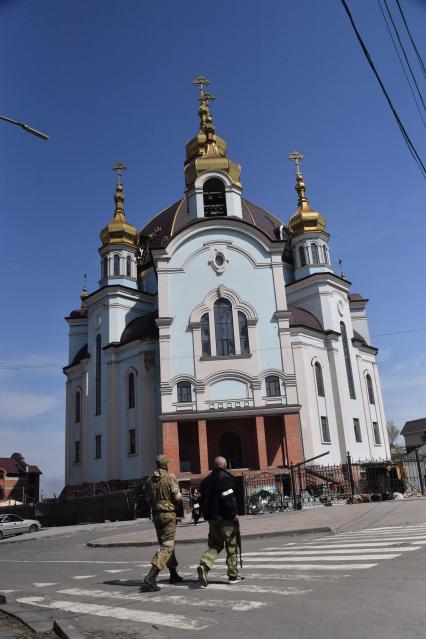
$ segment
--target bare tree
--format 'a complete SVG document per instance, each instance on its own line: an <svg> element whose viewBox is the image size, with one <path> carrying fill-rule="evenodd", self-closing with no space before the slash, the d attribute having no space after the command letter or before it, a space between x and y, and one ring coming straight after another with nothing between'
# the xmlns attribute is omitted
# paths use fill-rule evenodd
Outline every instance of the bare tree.
<svg viewBox="0 0 426 639"><path fill-rule="evenodd" d="M388 420L386 424L389 441L389 442L391 446L396 446L398 445L397 441L400 436L400 431L399 427L395 424L393 420Z"/></svg>

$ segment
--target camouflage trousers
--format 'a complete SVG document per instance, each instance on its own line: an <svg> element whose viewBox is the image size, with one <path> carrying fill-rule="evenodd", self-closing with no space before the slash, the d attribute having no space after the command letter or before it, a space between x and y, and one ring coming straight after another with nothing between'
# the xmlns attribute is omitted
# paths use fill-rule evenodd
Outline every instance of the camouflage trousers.
<svg viewBox="0 0 426 639"><path fill-rule="evenodd" d="M172 512L153 513L153 521L156 531L157 537L160 547L153 556L151 564L161 570L166 566L169 568L177 567L178 563L175 556L174 547L174 542L176 530L176 514Z"/></svg>
<svg viewBox="0 0 426 639"><path fill-rule="evenodd" d="M201 558L199 563L204 563L210 571L217 556L225 546L226 554L227 572L229 577L236 577L238 574L238 550L236 537L234 533L234 522L229 520L213 520L209 522L208 548Z"/></svg>

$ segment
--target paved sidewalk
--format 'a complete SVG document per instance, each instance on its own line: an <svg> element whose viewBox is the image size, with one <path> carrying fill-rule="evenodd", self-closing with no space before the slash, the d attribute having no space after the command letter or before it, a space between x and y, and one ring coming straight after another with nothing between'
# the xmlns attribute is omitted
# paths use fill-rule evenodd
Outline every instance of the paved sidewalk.
<svg viewBox="0 0 426 639"><path fill-rule="evenodd" d="M241 535L246 538L267 537L286 535L351 531L374 527L406 525L426 522L426 498L413 498L413 499L327 507L321 507L304 511L240 517ZM158 545L152 524L147 530L146 521L135 521L133 529L95 539L86 544L91 547L108 547L147 546ZM181 543L190 543L205 542L207 535L207 524L201 521L196 528L188 517L177 527L176 542Z"/></svg>

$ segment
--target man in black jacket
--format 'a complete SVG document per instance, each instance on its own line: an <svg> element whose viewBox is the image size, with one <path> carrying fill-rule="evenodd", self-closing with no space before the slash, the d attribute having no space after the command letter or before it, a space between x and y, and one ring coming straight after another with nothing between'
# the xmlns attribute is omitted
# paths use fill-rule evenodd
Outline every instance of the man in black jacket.
<svg viewBox="0 0 426 639"><path fill-rule="evenodd" d="M212 567L217 556L225 546L227 557L226 561L228 569L229 584L233 584L238 581L237 546L237 541L235 533L235 528L238 524L237 504L234 490L235 484L232 474L227 471L227 463L224 457L218 457L214 460L215 468L201 483L199 490L201 496L200 501L201 507L204 517L209 523L208 548L201 558L197 570L199 582L203 587L207 587L208 582L207 577L208 572Z"/></svg>

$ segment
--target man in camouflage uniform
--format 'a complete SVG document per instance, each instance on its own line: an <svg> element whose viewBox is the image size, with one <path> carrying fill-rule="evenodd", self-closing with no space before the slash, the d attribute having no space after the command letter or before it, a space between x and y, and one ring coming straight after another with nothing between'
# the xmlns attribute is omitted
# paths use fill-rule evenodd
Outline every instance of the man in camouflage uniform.
<svg viewBox="0 0 426 639"><path fill-rule="evenodd" d="M236 533L236 528L239 524L236 499L234 490L235 484L232 474L228 472L226 458L218 457L214 460L215 468L201 483L199 490L201 507L204 517L209 523L208 548L201 558L197 571L200 584L206 588L208 584L207 575L217 556L225 547L228 572L229 584L238 583L238 568L237 557L238 549Z"/></svg>
<svg viewBox="0 0 426 639"><path fill-rule="evenodd" d="M175 475L168 473L168 466L169 460L163 454L156 457L157 470L151 475L146 484L147 498L151 506L153 523L154 523L160 547L153 556L151 569L144 579L144 584L151 590L156 591L160 590L156 580L159 572L166 566L170 569L170 583L177 583L182 581L176 570L178 564L174 550L174 541L176 529L176 507L182 500L182 495Z"/></svg>

